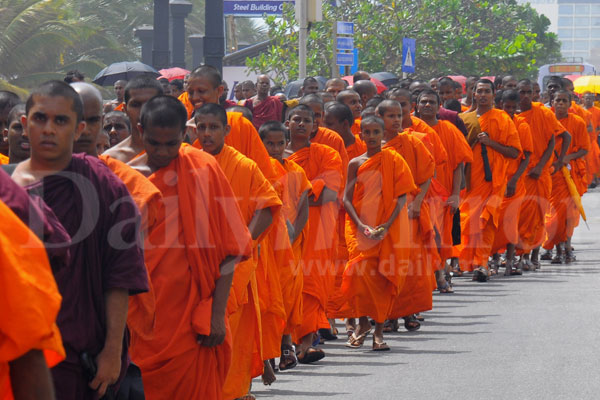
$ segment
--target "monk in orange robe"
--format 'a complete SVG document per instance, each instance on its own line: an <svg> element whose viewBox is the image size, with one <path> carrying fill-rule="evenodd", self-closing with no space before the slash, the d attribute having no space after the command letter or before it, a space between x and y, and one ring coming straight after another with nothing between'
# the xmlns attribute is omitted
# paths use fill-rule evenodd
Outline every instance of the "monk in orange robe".
<svg viewBox="0 0 600 400"><path fill-rule="evenodd" d="M570 142L570 135L558 121L553 112L542 104L532 102L533 90L533 84L528 79L518 81L517 90L520 96L520 115L529 125L532 133L533 149L529 165L523 178L526 190L526 197L522 204L519 219L519 243L516 248L522 255L521 264L525 270L536 268L539 264L539 249L545 237L545 215L548 210L552 184L550 173L551 162L557 141L560 136L562 145L557 149L558 156L557 160L563 160Z"/></svg>
<svg viewBox="0 0 600 400"><path fill-rule="evenodd" d="M187 114L180 102L170 96L158 96L148 102L141 117L141 132L145 147L145 153L130 163L142 172L161 191L165 204L165 214L146 242L145 254L155 292L156 302L156 321L152 337L139 336L132 330L132 359L141 367L146 397L150 399L178 398L185 399L224 399L223 388L232 360L232 339L227 310L235 264L252 255L252 244L250 235L230 185L218 163L213 157L190 146L181 147L184 137ZM244 348L246 352L252 354L252 349Z"/></svg>
<svg viewBox="0 0 600 400"><path fill-rule="evenodd" d="M360 95L356 91L349 89L340 92L336 97L336 101L346 105L350 108L353 116L353 123L351 127L351 130L354 135L359 135L360 133L361 113L363 108L362 107Z"/></svg>
<svg viewBox="0 0 600 400"><path fill-rule="evenodd" d="M409 91L396 88L388 92L387 98L398 102L402 109L402 128L403 132L414 135L423 142L433 157L436 165L436 170L444 170L448 159L448 154L439 137L433 129L426 123L418 117L411 115L412 109L411 95ZM448 293L453 292L449 284L446 280L447 275L442 272L446 268L445 259L439 258L440 264L434 266L436 281L432 281L432 291L437 287L441 292ZM440 205L433 201L440 188L439 183L434 175L431 180L431 184L425 199L430 207L431 215L434 216L439 213ZM439 227L433 226L439 231Z"/></svg>
<svg viewBox="0 0 600 400"><path fill-rule="evenodd" d="M343 103L339 102L333 102L328 104L325 110L325 115L323 120L325 127L337 133L343 140L349 160L359 156L366 152L366 146L359 136L354 134L351 129L355 121L351 109ZM348 262L348 253L345 240L345 210L341 208L338 220L338 232L339 236L338 249L336 263L336 272L334 285L328 305L327 314L329 318L345 318L347 331L353 331L355 328L355 322L353 318L349 318L348 312L350 309L346 303L345 297L341 291L342 278L345 264Z"/></svg>
<svg viewBox="0 0 600 400"><path fill-rule="evenodd" d="M411 117L413 124L418 126L422 123L426 124L440 140L445 151L447 162L440 164L436 161L436 173L426 199L430 205L435 228L437 232L437 245L443 269L436 271L438 289L443 293L451 293L452 291L444 281L449 274L450 269L458 268L457 257L458 257L452 245L459 244L460 238L453 237L454 218L458 211L460 200L460 193L463 181L464 164L472 162L473 158L472 150L466 141L461 131L451 122L437 119L437 113L440 107L439 97L434 90L424 90L417 100L417 112L423 121L415 117ZM445 262L450 258L452 263L446 267Z"/></svg>
<svg viewBox="0 0 600 400"><path fill-rule="evenodd" d="M102 129L101 117L102 113L102 97L100 92L91 84L84 82L76 82L71 84L82 100L84 117L87 123L80 137L74 144L74 152L80 152L98 158L106 164L109 168L126 186L141 214L141 231L144 237L148 237L148 233L158 224L163 205L161 192L144 175L122 162L107 155L98 156L96 144ZM153 329L155 317L155 298L150 281L150 291L136 296L129 296L128 321L130 329L140 329L139 335L150 335ZM153 270L154 266L147 266L147 270Z"/></svg>
<svg viewBox="0 0 600 400"><path fill-rule="evenodd" d="M0 213L3 223L0 229L0 293L2 293L0 327L1 336L0 345L0 399L9 400L15 398L54 399L54 392L51 376L48 368L56 365L66 357L59 330L55 322L61 305L61 298L50 267L44 245L10 209L5 203L0 202Z"/></svg>
<svg viewBox="0 0 600 400"><path fill-rule="evenodd" d="M287 144L286 137L287 130L283 124L277 121L271 121L262 125L259 131L260 137L271 157L271 161L278 180L274 183L274 187L283 203L281 218L284 226L275 226L269 234L272 241L278 266L286 314L286 323L281 341L281 353L279 365L280 371L296 367L297 361L292 340L292 333L302 324L302 297L303 275L298 269L305 245L307 243L309 206L308 196L312 187L303 169L293 161L283 158L285 148ZM292 252L290 257L288 250ZM289 248L290 242L293 247Z"/></svg>
<svg viewBox="0 0 600 400"><path fill-rule="evenodd" d="M329 287L328 291L329 299L326 312L330 325L330 330L322 329L319 333L325 340L336 339L335 335L336 331L334 318L339 315L339 311L343 304L343 299L340 289L342 274L348 256L345 242L344 227L344 210L342 205L341 196L338 200L339 204L339 211L336 230L338 235L336 252L332 270L329 277ZM324 126L324 103L320 96L314 94L305 96L300 99L299 104L307 105L312 109L315 115L315 122L311 136L311 143L317 143L329 146L338 152L341 158L343 171L342 182L345 183L345 175L349 161L346 149L346 143L337 132Z"/></svg>
<svg viewBox="0 0 600 400"><path fill-rule="evenodd" d="M337 234L336 225L339 212L338 201L343 185L342 161L338 152L328 146L310 142L310 136L313 130L315 116L311 108L305 105L299 105L290 111L287 123L291 140L286 149L287 157L303 168L312 185L312 189L309 198L309 231L306 247L301 262L304 276L303 295L303 317L302 324L296 331L297 342L301 346L298 358L301 363L314 362L324 357L324 352L311 346L314 334L319 329L326 329L330 327L325 314L329 294L332 266L335 259Z"/></svg>
<svg viewBox="0 0 600 400"><path fill-rule="evenodd" d="M523 175L528 166L533 148L531 130L524 118L515 114L519 101L519 94L514 90L507 90L502 93L501 108L511 116L517 130L523 154L518 159L510 160L507 172L508 180L505 195L502 202L498 219L498 227L492 249L493 257L491 266L497 270L500 264L498 251L506 248L505 276L516 275L522 275L522 266L520 262L513 271L515 247L519 240L518 225L520 211L526 192Z"/></svg>
<svg viewBox="0 0 600 400"><path fill-rule="evenodd" d="M224 391L226 399L243 397L249 391L251 378L261 374L263 369L254 370L253 365L278 356L283 328L285 324L285 313L279 281L278 269L269 257L273 257L271 243L265 239L273 222L277 220L282 204L274 189L255 163L230 146L225 145L225 138L229 129L225 109L218 104L206 103L195 111L195 119L198 137L205 151L214 156L223 170L231 185L255 245L253 258L237 266L228 307L234 346L232 365L225 382ZM265 372L265 383L269 385L274 378L274 371ZM248 347L258 350L253 352L247 351ZM261 320L267 322L269 326L261 324ZM268 361L264 366L270 368Z"/></svg>
<svg viewBox="0 0 600 400"><path fill-rule="evenodd" d="M551 211L546 217L546 226L547 238L543 245L546 250L550 250L556 245L556 255L551 261L555 264L574 262L575 258L571 249L570 240L573 234L574 228L578 225L580 214L571 196L564 176L561 169L563 165L555 163L554 167L556 171L552 176L552 190L550 199ZM570 165L570 174L580 195L584 194L587 189L587 170L584 157L589 152L590 144L585 121L577 115L568 112L571 96L567 90L559 90L554 94L553 105L556 117L559 121L571 135L572 139L563 163Z"/></svg>
<svg viewBox="0 0 600 400"><path fill-rule="evenodd" d="M510 117L503 111L494 108L494 96L495 90L493 82L486 79L480 79L475 86L475 100L478 108L474 111L480 130L473 145L473 161L467 174L467 182L466 195L461 206L461 221L463 249L460 256L461 262L461 267L468 271L473 271L473 280L484 282L488 280L489 274L487 263L493 245L495 233L498 226L498 217L507 182L506 173L509 159L517 159L521 153L521 146L516 128ZM469 131L474 131L470 121L464 119Z"/></svg>
<svg viewBox="0 0 600 400"><path fill-rule="evenodd" d="M356 348L361 347L371 327L368 317L372 317L376 321L372 349L376 351L385 351L391 349L383 340L384 321L388 318L395 300L406 278L410 253L408 236L402 234L403 229L408 223L407 213L400 213L406 202L406 195L416 189L409 167L402 157L391 149L381 149L381 144L384 134L384 121L377 117L371 116L364 118L361 125L361 138L368 144L367 152L351 161L348 172L348 180L345 191L344 202L347 211L346 224L346 233L350 259L343 275L342 291L355 315L359 317L359 325L347 342L347 347Z"/></svg>
<svg viewBox="0 0 600 400"><path fill-rule="evenodd" d="M225 140L225 144L232 147L256 163L267 180L273 182L275 178L268 154L255 128L250 121L244 118L242 114L237 112L227 112L228 124L231 128ZM219 104L219 100L224 90L222 78L219 72L213 66L201 66L190 73L187 89L179 98L186 108L188 112L188 120L192 115L194 110L207 103ZM194 146L201 148L201 143L193 136L192 141Z"/></svg>
<svg viewBox="0 0 600 400"><path fill-rule="evenodd" d="M359 134L354 134L351 129L355 121L351 109L345 104L338 102L332 102L327 104L323 120L324 126L328 129L337 133L342 138L349 161L358 156L366 153L366 145L361 139Z"/></svg>
<svg viewBox="0 0 600 400"><path fill-rule="evenodd" d="M428 310L432 309L432 294L434 278L433 266L439 264L439 257L435 243L435 236L429 206L424 200L435 172L435 163L431 154L423 143L415 136L402 131L402 108L396 100L383 100L376 109L376 113L383 119L385 126L384 138L385 142L384 149L393 149L404 158L412 174L413 180L418 189L410 192L407 199L407 210L401 211L408 216L408 228L410 240L410 257L408 273L404 284L399 293L389 314L390 320L395 320L402 316L405 320L405 327L410 330L418 330L420 325L413 315Z"/></svg>
<svg viewBox="0 0 600 400"><path fill-rule="evenodd" d="M590 134L590 151L586 157L588 172L588 179L593 187L597 187L597 175L600 174L600 148L598 142L598 135L600 132L600 109L594 105L595 94L587 92L585 93L583 98L584 102L584 108L591 113L592 118L591 119L593 130Z"/></svg>
<svg viewBox="0 0 600 400"><path fill-rule="evenodd" d="M138 130L138 124L142 106L152 97L163 94L163 89L160 83L155 79L150 76L141 75L135 78L127 83L125 90L123 108L121 111L125 112L129 118L131 125L131 135L103 153L122 162L127 163L144 151L144 147L140 133Z"/></svg>

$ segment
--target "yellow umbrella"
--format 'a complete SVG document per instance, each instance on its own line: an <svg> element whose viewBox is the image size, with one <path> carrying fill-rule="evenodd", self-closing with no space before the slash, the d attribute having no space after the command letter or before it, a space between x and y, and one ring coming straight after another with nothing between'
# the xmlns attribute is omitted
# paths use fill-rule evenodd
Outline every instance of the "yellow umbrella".
<svg viewBox="0 0 600 400"><path fill-rule="evenodd" d="M574 91L580 94L587 92L596 93L600 93L600 76L594 75L585 75L587 76L582 76L576 79L573 83L574 87Z"/></svg>
<svg viewBox="0 0 600 400"><path fill-rule="evenodd" d="M581 197L578 191L570 173L569 169L564 165L561 169L569 190L569 192L575 204L579 211L579 212L587 226L587 220L585 212L581 201ZM589 230L589 225L588 228Z"/></svg>

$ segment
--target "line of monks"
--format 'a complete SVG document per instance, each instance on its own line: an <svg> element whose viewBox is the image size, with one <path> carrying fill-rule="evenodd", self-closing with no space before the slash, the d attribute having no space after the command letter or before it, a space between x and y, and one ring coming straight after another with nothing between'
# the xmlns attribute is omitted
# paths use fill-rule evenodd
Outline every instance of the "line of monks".
<svg viewBox="0 0 600 400"><path fill-rule="evenodd" d="M253 122L238 112L228 112L220 103L224 87L218 70L201 65L186 78L186 91L178 98L166 96L157 80L142 75L126 84L122 111L104 115L101 93L91 84L50 81L33 90L26 103L7 106L8 155L0 172L0 213L6 222L0 228L0 398L73 399L122 398L175 399L251 399L251 379L261 376L265 385L275 382L275 371L320 361L326 354L318 344L338 337L335 319L345 320L348 349L361 348L372 331L372 351L390 351L383 333L397 330L401 318L407 331L420 329L421 313L432 309L432 292L453 293L451 276L472 271L474 281L485 282L503 266L505 276L539 268L541 246L554 264L575 261L570 239L580 219L580 199L600 171L600 111L586 95L585 108L576 104L571 82L555 77L548 82L549 105L538 103L533 82L506 77L500 90L488 79L469 79L463 106L452 112L455 84L448 78L391 88L380 96L371 80L357 78L351 89L340 79L329 80L323 93L306 92L297 100L272 107L279 115ZM260 98L250 100L256 110L267 97L268 83L259 76ZM0 94L0 106L11 102Z"/></svg>

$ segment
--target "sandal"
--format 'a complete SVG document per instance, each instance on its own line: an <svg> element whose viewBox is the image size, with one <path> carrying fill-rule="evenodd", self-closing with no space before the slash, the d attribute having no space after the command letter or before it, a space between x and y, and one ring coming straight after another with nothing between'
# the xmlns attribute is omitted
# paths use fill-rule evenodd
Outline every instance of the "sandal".
<svg viewBox="0 0 600 400"><path fill-rule="evenodd" d="M286 370L291 369L297 366L298 361L295 352L294 345L281 345L281 353L279 365L279 371L283 371Z"/></svg>
<svg viewBox="0 0 600 400"><path fill-rule="evenodd" d="M399 329L399 324L397 319L393 319L391 320L386 320L384 324L383 331L385 333L397 332Z"/></svg>
<svg viewBox="0 0 600 400"><path fill-rule="evenodd" d="M487 282L489 279L489 275L488 270L483 267L477 267L473 272L473 276L472 280L474 281L481 282Z"/></svg>
<svg viewBox="0 0 600 400"><path fill-rule="evenodd" d="M307 364L315 362L320 360L325 357L325 353L321 350L314 347L309 347L305 352L303 357L300 357L301 352L300 352L296 354L298 362L302 364Z"/></svg>
<svg viewBox="0 0 600 400"><path fill-rule="evenodd" d="M572 251L568 251L566 252L565 261L568 265L569 264L577 260L576 259L576 258Z"/></svg>
<svg viewBox="0 0 600 400"><path fill-rule="evenodd" d="M440 287L438 284L438 289L439 293L444 294L450 294L454 293L448 282L445 282L443 286Z"/></svg>
<svg viewBox="0 0 600 400"><path fill-rule="evenodd" d="M323 328L318 330L319 336L323 339L321 340L328 341L337 340L338 338L335 334L334 335L330 329Z"/></svg>
<svg viewBox="0 0 600 400"><path fill-rule="evenodd" d="M417 321L421 322L425 321L425 318L419 313L417 314L415 314L414 317L415 317Z"/></svg>
<svg viewBox="0 0 600 400"><path fill-rule="evenodd" d="M375 337L373 337L372 351L389 351L390 349L390 348L385 342L381 342L381 343L376 342Z"/></svg>
<svg viewBox="0 0 600 400"><path fill-rule="evenodd" d="M371 329L369 329L358 336L357 337L355 333L350 337L349 338L345 345L347 347L356 349L362 347L367 336L371 331Z"/></svg>
<svg viewBox="0 0 600 400"><path fill-rule="evenodd" d="M406 330L412 332L412 331L416 331L420 329L421 325L414 315L412 315L408 317L404 317L404 326Z"/></svg>

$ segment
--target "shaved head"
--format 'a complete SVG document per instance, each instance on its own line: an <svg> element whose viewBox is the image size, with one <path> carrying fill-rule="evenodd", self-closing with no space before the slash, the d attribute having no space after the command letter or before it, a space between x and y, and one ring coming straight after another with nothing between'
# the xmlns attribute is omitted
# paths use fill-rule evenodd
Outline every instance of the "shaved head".
<svg viewBox="0 0 600 400"><path fill-rule="evenodd" d="M340 92L346 89L347 85L346 81L340 78L332 78L327 81L325 85L325 92L331 93L333 96L337 96Z"/></svg>
<svg viewBox="0 0 600 400"><path fill-rule="evenodd" d="M101 94L99 90L91 84L83 82L74 82L70 84L77 93L78 93L83 105L83 119L86 123L86 126L78 140L74 143L73 152L76 153L83 152L93 156L97 156L97 151L96 144L99 135L102 130L102 123L103 103Z"/></svg>

